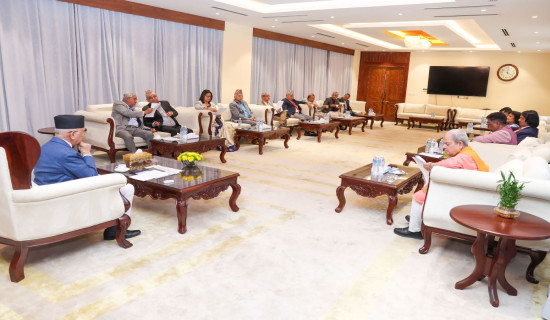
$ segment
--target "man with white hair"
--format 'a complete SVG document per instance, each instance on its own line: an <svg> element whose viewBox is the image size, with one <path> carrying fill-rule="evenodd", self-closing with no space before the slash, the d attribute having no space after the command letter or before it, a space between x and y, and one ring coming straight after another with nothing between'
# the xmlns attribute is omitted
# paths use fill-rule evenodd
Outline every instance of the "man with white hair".
<svg viewBox="0 0 550 320"><path fill-rule="evenodd" d="M243 123L249 124L255 127L256 120L253 114L246 101L243 100L243 94L241 89L236 89L234 96L234 100L229 105L231 113L231 121L236 122L240 120Z"/></svg>
<svg viewBox="0 0 550 320"><path fill-rule="evenodd" d="M340 100L338 99L339 93L335 91L335 92L332 93L331 97L327 97L324 102L322 107L326 112L326 108L328 108L328 112L330 117L332 118L337 117L343 117L344 115L341 111L340 113L339 106Z"/></svg>
<svg viewBox="0 0 550 320"><path fill-rule="evenodd" d="M261 101L257 104L269 107L274 108L274 113L273 120L280 121L278 122L282 125L286 125L287 111L283 110L279 106L278 110L277 107L270 100L270 94L264 91L261 95Z"/></svg>
<svg viewBox="0 0 550 320"><path fill-rule="evenodd" d="M283 110L287 111L287 116L290 118L296 118L302 121L310 121L314 119L310 116L302 113L302 108L298 105L306 103L302 101L298 101L294 99L294 94L292 90L290 90L286 93L286 97L283 101L283 105L282 106Z"/></svg>
<svg viewBox="0 0 550 320"><path fill-rule="evenodd" d="M145 91L146 99L149 103L142 108L143 111L152 108L155 113L146 115L143 119L144 125L152 129L152 132L161 131L170 133L172 137L179 133L181 127L176 118L178 112L171 106L169 102L164 100L160 101L155 91L150 90Z"/></svg>
<svg viewBox="0 0 550 320"><path fill-rule="evenodd" d="M153 108L150 108L144 111L134 109L137 102L137 95L134 93L124 93L121 101L115 101L113 104L113 109L111 115L114 118L116 126L115 131L115 136L123 139L128 150L133 153L137 150L134 141L134 137L142 137L146 142L148 147L151 147L150 141L153 137L153 135L149 128L145 127L141 119L146 114L153 112Z"/></svg>
<svg viewBox="0 0 550 320"><path fill-rule="evenodd" d="M443 149L450 158L434 163L425 162L424 167L426 170L430 170L435 166L441 166L450 168L476 170L488 172L489 167L472 148L468 146L468 138L465 132L460 129L454 129L449 131L444 135L443 140L444 144ZM422 211L426 196L427 185L424 189L414 193L411 208L410 216L405 217L409 222L409 226L404 228L395 228L393 232L400 236L418 239L422 239L421 229L422 219Z"/></svg>
<svg viewBox="0 0 550 320"><path fill-rule="evenodd" d="M54 117L55 129L55 136L41 147L41 152L40 157L34 169L34 182L39 185L45 185L52 184L99 175L93 158L91 154L91 145L82 141L86 133L84 126L84 117L79 115L59 115ZM121 195L128 200L131 205L134 195L134 188L130 183L120 189ZM116 233L116 226L108 227L104 232L104 240L114 240ZM127 230L124 237L129 238L134 237L142 233L138 230ZM131 208L125 213L130 215ZM78 150L78 153L74 148L75 146Z"/></svg>

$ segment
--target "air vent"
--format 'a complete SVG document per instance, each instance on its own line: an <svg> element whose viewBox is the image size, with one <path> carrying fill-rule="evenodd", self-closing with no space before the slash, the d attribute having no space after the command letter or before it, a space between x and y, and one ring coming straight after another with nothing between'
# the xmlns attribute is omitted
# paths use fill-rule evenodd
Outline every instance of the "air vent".
<svg viewBox="0 0 550 320"><path fill-rule="evenodd" d="M423 8L426 10L432 10L449 9L459 9L478 8L489 7L493 7L496 5L473 5L471 6L461 6L443 7L433 7Z"/></svg>
<svg viewBox="0 0 550 320"><path fill-rule="evenodd" d="M369 46L364 44L358 43L356 43L357 45L365 47L369 47Z"/></svg>
<svg viewBox="0 0 550 320"><path fill-rule="evenodd" d="M315 33L318 35L320 35L326 37L332 38L336 38L336 37L325 34L319 33Z"/></svg>
<svg viewBox="0 0 550 320"><path fill-rule="evenodd" d="M244 16L248 16L249 15L238 12L233 11L225 9L218 7L213 7L215 6L211 7L212 8L223 11L236 14Z"/></svg>
<svg viewBox="0 0 550 320"><path fill-rule="evenodd" d="M438 18L442 18L459 17L469 17L486 16L495 16L500 14L465 14L463 15L437 15L433 17Z"/></svg>
<svg viewBox="0 0 550 320"><path fill-rule="evenodd" d="M276 18L281 18L298 17L303 17L308 15L305 14L298 14L294 15L290 15L276 16L271 16L261 17L263 18L267 18L271 19Z"/></svg>
<svg viewBox="0 0 550 320"><path fill-rule="evenodd" d="M295 23L312 22L322 22L325 20L297 20L293 21L284 21L280 23Z"/></svg>
<svg viewBox="0 0 550 320"><path fill-rule="evenodd" d="M501 30L505 36L509 36L509 34L507 30L508 29L501 29Z"/></svg>
<svg viewBox="0 0 550 320"><path fill-rule="evenodd" d="M516 44L512 42L513 43L510 43L511 46L515 48L516 46Z"/></svg>

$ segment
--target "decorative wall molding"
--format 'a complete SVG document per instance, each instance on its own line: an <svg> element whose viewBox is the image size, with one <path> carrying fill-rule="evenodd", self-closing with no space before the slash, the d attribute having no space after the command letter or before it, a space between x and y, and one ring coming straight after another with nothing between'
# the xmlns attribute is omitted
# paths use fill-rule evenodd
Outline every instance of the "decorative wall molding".
<svg viewBox="0 0 550 320"><path fill-rule="evenodd" d="M320 42L302 38L287 35L264 30L255 28L253 30L253 36L256 37L277 41L294 44L321 49L329 51L341 53L350 55L354 56L354 50L346 48L336 46Z"/></svg>

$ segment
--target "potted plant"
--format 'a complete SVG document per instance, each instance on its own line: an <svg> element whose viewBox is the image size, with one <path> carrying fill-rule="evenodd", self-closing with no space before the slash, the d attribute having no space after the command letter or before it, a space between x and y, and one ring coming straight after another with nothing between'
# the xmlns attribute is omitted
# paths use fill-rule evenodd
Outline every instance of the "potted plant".
<svg viewBox="0 0 550 320"><path fill-rule="evenodd" d="M500 200L497 206L494 210L499 216L506 218L514 218L518 217L520 213L515 209L522 195L521 192L524 187L524 183L520 183L511 171L507 178L501 170L501 175L502 179L498 181L497 190L500 196Z"/></svg>
<svg viewBox="0 0 550 320"><path fill-rule="evenodd" d="M185 167L190 167L195 166L197 161L199 161L203 160L203 156L200 154L196 152L182 152L177 158L177 160L182 162L183 163Z"/></svg>

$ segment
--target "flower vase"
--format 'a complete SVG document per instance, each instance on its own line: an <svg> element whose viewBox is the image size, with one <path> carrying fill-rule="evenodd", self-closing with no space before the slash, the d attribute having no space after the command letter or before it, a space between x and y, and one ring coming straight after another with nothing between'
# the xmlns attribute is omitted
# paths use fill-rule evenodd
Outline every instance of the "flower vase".
<svg viewBox="0 0 550 320"><path fill-rule="evenodd" d="M196 161L191 161L185 160L181 162L183 163L185 167L196 167Z"/></svg>
<svg viewBox="0 0 550 320"><path fill-rule="evenodd" d="M514 208L509 208L501 206L497 206L494 208L494 212L499 216L504 218L508 218L512 219L513 218L517 218L520 214L520 212Z"/></svg>

